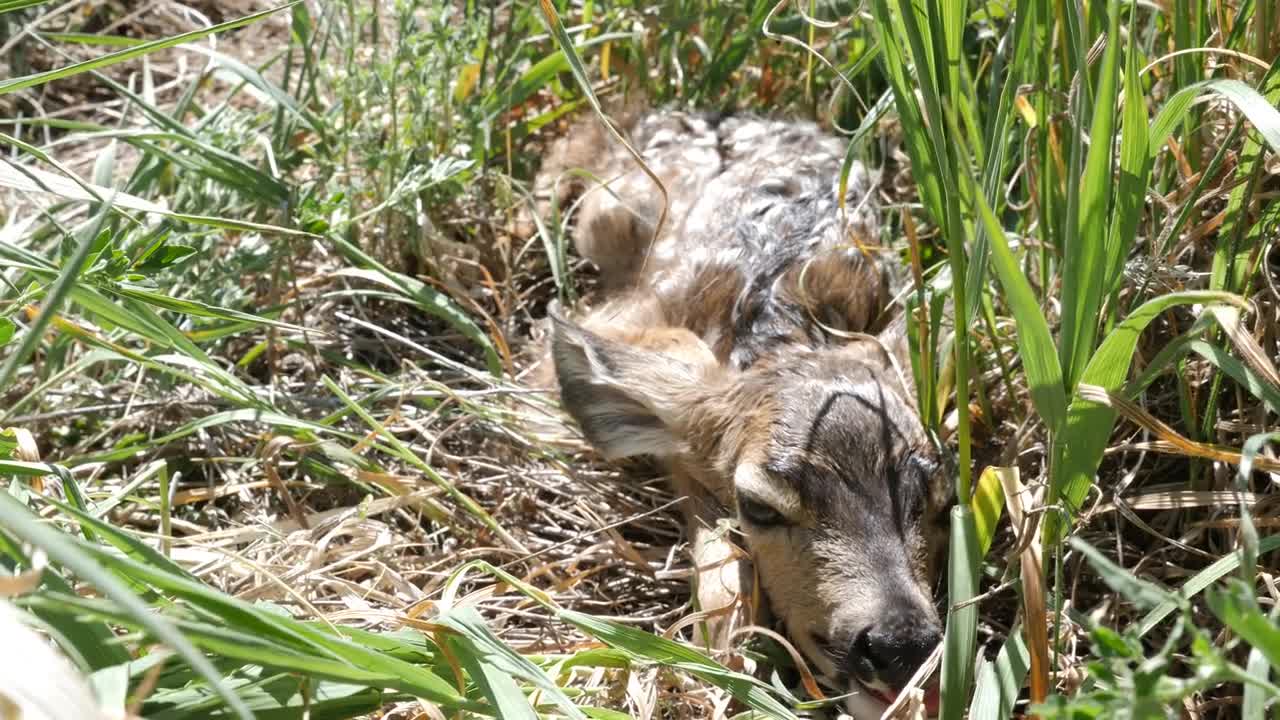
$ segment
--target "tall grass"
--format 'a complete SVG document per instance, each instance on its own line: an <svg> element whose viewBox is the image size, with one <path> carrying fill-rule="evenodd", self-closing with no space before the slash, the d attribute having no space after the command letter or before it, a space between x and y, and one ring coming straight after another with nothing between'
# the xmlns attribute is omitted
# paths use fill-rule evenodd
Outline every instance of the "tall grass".
<svg viewBox="0 0 1280 720"><path fill-rule="evenodd" d="M1160 6L1121 3L783 2L378 3L300 2L179 32L141 37L127 25L100 33L115 17L58 13L54 2L0 0L0 41L14 76L0 81L0 184L29 200L0 216L0 350L0 594L63 651L104 708L149 717L360 717L387 707L456 716L614 718L645 709L647 686L671 715L688 714L704 700L776 718L835 705L782 675L755 677L744 664L774 661L765 642L715 660L677 638L573 606L592 572L538 559L566 543L601 537L643 575L666 571L599 517L569 539L513 524L510 491L474 482L459 465L491 467L498 444L531 464L526 480L567 475L562 450L523 436L508 402L538 403L517 388L518 343L544 302L583 283L564 241L566 217L542 219L529 253L505 233L546 139L575 110L607 111L606 97L718 109L770 109L817 117L851 135L850 156L882 165L896 205L885 217L886 241L904 235L921 281L908 302L922 416L956 455L942 717L1163 717L1192 698L1233 698L1249 719L1275 711L1280 648L1264 566L1278 542L1264 504L1278 465L1265 450L1280 406L1273 246L1279 221L1274 162L1280 147L1280 16L1272 0ZM345 507L347 520L385 514L454 543L431 558L429 591L405 580L394 562L376 566L412 603L335 576L332 592L290 585L313 567L288 568L223 537L246 519L255 539L320 528ZM46 89L119 100L115 124L96 113L43 114ZM257 63L210 42L270 21L285 29ZM511 622L576 634L555 644L513 641ZM1142 501L1171 503L1157 531L1128 504L1145 487ZM448 437L460 426L480 428L472 457L460 459ZM332 605L388 616L359 628ZM1131 558L1175 550L1163 573ZM1146 452L1197 458L1149 469ZM212 568L233 567L261 581L250 588ZM24 680L3 678L0 697L22 698ZM217 526L190 547L173 533ZM231 518L222 499L232 493L250 509ZM201 68L183 76L172 52ZM378 550L353 546L349 564ZM1107 502L1123 519L1090 511Z"/></svg>

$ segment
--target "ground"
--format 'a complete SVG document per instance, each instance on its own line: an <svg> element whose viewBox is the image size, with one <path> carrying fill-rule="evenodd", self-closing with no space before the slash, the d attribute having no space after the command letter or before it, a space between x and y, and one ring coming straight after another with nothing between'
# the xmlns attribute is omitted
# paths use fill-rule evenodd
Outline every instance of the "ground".
<svg viewBox="0 0 1280 720"><path fill-rule="evenodd" d="M603 463L570 427L550 437L524 420L557 412L554 394L530 381L548 303L591 299L595 273L567 243L571 212L520 223L543 151L574 122L595 119L535 4L307 2L212 37L0 96L0 118L17 166L66 171L183 214L137 213L96 226L97 204L9 190L0 206L0 313L20 329L1 349L0 419L16 458L54 463L70 471L32 484L74 503L78 486L94 515L159 549L193 576L232 599L282 608L300 619L374 631L423 630L439 643L439 620L473 607L508 647L543 664L600 647L600 634L555 616L517 585L494 584L493 567L545 592L545 601L668 638L693 638L688 559L674 498L653 466ZM1152 369L1140 405L1193 443L1185 446L1140 415L1124 412L1072 533L1142 579L1174 589L1238 548L1243 505L1264 539L1275 523L1274 462L1263 449L1242 506L1235 491L1240 448L1274 424L1280 263L1272 230L1250 234L1276 218L1277 154L1264 150L1242 212L1233 202L1250 147L1230 130L1239 114L1217 99L1163 151L1104 331L1154 295L1222 287L1210 278L1233 232L1252 271L1234 290L1250 296L1242 332L1190 337L1172 367L1161 354L1204 316L1171 304L1140 338L1130 388ZM558 5L587 63L588 80L610 109L631 102L771 110L850 130L872 117L855 147L881 171L886 235L905 255L912 236L924 268L936 274L952 255L909 152L914 125L869 111L892 80L870 53L870 15L823 2L838 29L809 32L799 12L782 13L772 31L817 47L853 80L846 89L801 46L765 40L763 2L743 10L672 2L651 8L626 3ZM975 477L988 466L1016 467L1029 487L1047 487L1052 444L1029 380L1022 324L991 272L973 327L973 437L957 437L953 375L938 367L941 427L952 449L971 441ZM268 9L269 3L80 0L0 15L0 77L20 77L126 49L59 32L156 40ZM1049 615L1058 690L1071 691L1101 673L1092 622L1127 628L1146 611L1066 544L1048 555L1049 600L1065 609ZM613 658L556 677L594 704L643 717L724 716L727 682ZM1062 148L1036 145L1036 126L1016 129L1027 148L999 182L1010 189L999 218L1021 245L1020 261L1054 330L1062 323L1062 278L1045 274L1056 249L1043 238L1039 192L1067 192L1039 182L1040 159ZM981 574L977 644L993 660L1025 619L1016 530L1001 522ZM19 343L54 297L51 283L92 230L102 233L60 312L23 356ZM1217 677L1168 701L1193 717L1233 717L1243 685ZM1210 627L1224 657L1245 666L1250 653L1204 601L1188 606L1190 623ZM360 710L376 718L434 716L401 687ZM176 717L199 716L168 674L143 709ZM965 41L983 69L1006 23L974 16ZM1254 596L1262 608L1275 607L1274 557L1263 554ZM1146 86L1153 112L1172 96L1173 71ZM1197 65L1199 70L1259 83L1255 66ZM1191 649L1177 644L1165 659L1178 677L1195 664ZM1145 57L1159 56L1172 30L1152 20ZM1137 651L1154 655L1177 629L1170 618ZM48 517L67 517L16 485L13 492ZM1225 348L1247 371L1229 375L1211 346ZM718 658L737 670L759 658L756 649ZM464 671L433 653L431 661L452 684ZM1065 123L1076 107L1053 96L1053 122ZM1046 110L1029 90L1021 118ZM795 676L778 681L803 697Z"/></svg>

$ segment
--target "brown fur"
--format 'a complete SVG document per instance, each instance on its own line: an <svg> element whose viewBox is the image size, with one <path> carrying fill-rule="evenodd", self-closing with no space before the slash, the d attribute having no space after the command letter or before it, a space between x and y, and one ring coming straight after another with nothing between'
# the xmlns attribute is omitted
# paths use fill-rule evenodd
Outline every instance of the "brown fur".
<svg viewBox="0 0 1280 720"><path fill-rule="evenodd" d="M672 112L638 116L629 136L668 191L668 219L658 230L663 195L620 147L602 144L598 129L571 136L553 153L547 172L560 176L578 161L604 184L558 183L545 172L538 186L562 203L585 191L576 216L575 247L603 273L603 302L575 323L553 309L551 355L564 406L593 445L608 458L647 454L665 460L677 491L688 498L685 509L698 576L696 595L703 610L729 609L713 622L712 645L723 647L731 630L747 620L742 610L753 568L734 543L745 545L773 611L795 644L831 682L853 688L850 712L870 717L882 692L895 692L941 633L932 593L948 495L938 456L915 412L903 318L891 305L903 277L892 254L877 246L874 183L862 165L854 164L843 214L834 195L844 147L811 124L744 118L719 118ZM742 536L728 539L716 531L720 520L737 514Z"/></svg>

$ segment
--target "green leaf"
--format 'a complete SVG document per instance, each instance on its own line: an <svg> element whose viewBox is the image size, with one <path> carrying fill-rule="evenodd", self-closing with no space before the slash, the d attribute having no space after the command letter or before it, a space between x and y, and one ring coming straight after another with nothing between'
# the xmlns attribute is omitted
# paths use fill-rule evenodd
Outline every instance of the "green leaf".
<svg viewBox="0 0 1280 720"><path fill-rule="evenodd" d="M1127 570L1113 563L1094 547L1079 537L1072 537L1069 542L1071 547L1085 557L1098 573L1101 579L1116 592L1140 608L1153 608L1174 597L1172 593L1135 576Z"/></svg>
<svg viewBox="0 0 1280 720"><path fill-rule="evenodd" d="M952 508L948 592L949 609L947 616L941 679L941 705L939 717L943 720L957 720L962 717L969 702L974 669L973 664L976 653L976 638L978 615L978 603L971 603L957 610L955 606L977 596L981 563L973 513L965 505Z"/></svg>
<svg viewBox="0 0 1280 720"><path fill-rule="evenodd" d="M263 659L263 663L286 662L291 657L303 657L310 663L334 663L349 667L348 671L331 677L351 677L356 668L372 677L382 678L388 685L437 702L468 709L478 709L477 705L462 698L447 682L431 671L362 646L349 639L335 636L278 613L268 611L222 593L199 582L86 543L80 543L81 549L95 558L101 566L135 582L144 583L171 596L182 599L209 617L216 618L220 627L235 628L238 634L258 638L258 653L268 642L280 656L274 661ZM244 642L242 638L223 638L208 628L187 624L182 626L185 632L201 631L204 644L217 643L218 649L208 648L219 654L234 653L233 647Z"/></svg>
<svg viewBox="0 0 1280 720"><path fill-rule="evenodd" d="M727 691L735 698L752 708L770 717L785 720L798 720L795 715L772 696L768 687L753 677L730 670L688 646L626 626L611 620L555 607L557 615L612 647L625 651L638 661L655 662L687 673Z"/></svg>
<svg viewBox="0 0 1280 720"><path fill-rule="evenodd" d="M131 657L128 651L120 642L113 629L105 623L89 621L83 618L49 614L33 609L32 613L46 625L46 630L62 649L84 672L88 673L129 662ZM15 539L11 540L4 532L0 532L0 556L7 556L14 564L32 568L32 560ZM58 572L46 571L41 576L41 592L49 591L72 595L74 591L68 581Z"/></svg>
<svg viewBox="0 0 1280 720"><path fill-rule="evenodd" d="M1067 392L1074 389L1093 351L1103 299L1111 291L1111 280L1108 276L1107 237L1112 199L1113 149L1121 36L1119 30L1120 6L1118 0L1107 2L1109 22L1107 37L1089 131L1089 148L1083 176L1079 179L1080 205L1075 234L1067 237L1063 253L1062 310L1060 359Z"/></svg>
<svg viewBox="0 0 1280 720"><path fill-rule="evenodd" d="M1245 683L1244 690L1241 720L1264 720L1267 705L1276 700L1261 683ZM1266 653L1261 649L1256 647L1251 650L1247 661L1246 672L1249 676L1260 679L1264 683L1270 683L1271 666Z"/></svg>
<svg viewBox="0 0 1280 720"><path fill-rule="evenodd" d="M189 246L164 244L149 254L138 263L133 266L134 270L145 273L157 271L171 266L196 253L196 249Z"/></svg>
<svg viewBox="0 0 1280 720"><path fill-rule="evenodd" d="M1220 621L1256 649L1262 652L1272 667L1280 667L1280 627L1263 613L1249 587L1237 579L1232 579L1225 589L1210 589L1206 594L1207 604Z"/></svg>
<svg viewBox="0 0 1280 720"><path fill-rule="evenodd" d="M489 685L488 689L501 717L537 717L517 685L509 679L517 677L533 685L554 701L567 717L577 720L586 720L580 709L569 700L555 683L537 666L517 653L495 636L479 614L472 607L454 608L436 621L459 632L461 636L449 638L456 651L454 655L466 662L469 658L478 666Z"/></svg>
<svg viewBox="0 0 1280 720"><path fill-rule="evenodd" d="M48 193L74 200L90 202L101 202L109 200L112 206L134 211L157 214L192 224L266 234L316 238L312 234L289 228L241 220L173 212L158 204L134 195L114 191L110 188L86 182L72 175L59 175L38 168L0 164L0 186L9 187L23 192ZM205 156L202 164L196 164L192 169L215 177L225 184L249 192L266 187L262 192L274 197L286 192L274 180L246 165L253 177L241 178L238 166L245 164L238 157L220 164L215 157ZM182 137L172 137L176 141L182 142Z"/></svg>
<svg viewBox="0 0 1280 720"><path fill-rule="evenodd" d="M335 271L335 275L358 278L394 289L413 301L421 309L449 323L452 327L477 344L485 353L488 370L495 378L502 375L502 363L490 339L471 318L461 311L448 296L418 280L390 270L341 238L333 237L334 242L347 252L370 265L372 269L358 268L345 268Z"/></svg>
<svg viewBox="0 0 1280 720"><path fill-rule="evenodd" d="M62 43L114 47L135 47L146 42L142 39L116 35L109 35L94 33L70 32L40 32L40 36L48 40Z"/></svg>
<svg viewBox="0 0 1280 720"><path fill-rule="evenodd" d="M1256 398L1262 401L1272 413L1280 415L1280 389L1268 382L1252 369L1220 347L1201 340L1194 340L1188 343L1190 349L1223 371Z"/></svg>
<svg viewBox="0 0 1280 720"><path fill-rule="evenodd" d="M110 211L105 205L96 215L81 237L76 250L60 270L52 286L45 295L42 308L16 350L9 356L7 361L0 369L0 388L8 388L17 370L28 358L42 338L46 328L60 309L63 302L74 289L79 276Z"/></svg>
<svg viewBox="0 0 1280 720"><path fill-rule="evenodd" d="M53 0L0 0L0 14L10 12L51 2Z"/></svg>
<svg viewBox="0 0 1280 720"><path fill-rule="evenodd" d="M222 683L220 673L169 621L157 614L87 553L85 545L59 531L34 514L7 493L0 492L0 524L24 540L44 550L50 558L92 584L104 595L110 598L128 613L129 617L185 660L196 673L205 679L216 694L243 720L252 720L252 714L239 698Z"/></svg>
<svg viewBox="0 0 1280 720"><path fill-rule="evenodd" d="M1004 506L1004 495L1000 476L1005 473L1016 473L1016 468L991 466L985 469L979 477L970 505L974 518L975 530L978 542L978 557L985 557L991 546Z"/></svg>
<svg viewBox="0 0 1280 720"><path fill-rule="evenodd" d="M16 326L14 322L8 318L0 317L0 346L7 344L13 337L16 331Z"/></svg>
<svg viewBox="0 0 1280 720"><path fill-rule="evenodd" d="M979 667L977 684L969 713L970 718L1002 718L1013 717L1013 712L1030 667L1030 660L1021 626L1015 626L1009 633L994 662L983 660Z"/></svg>
<svg viewBox="0 0 1280 720"><path fill-rule="evenodd" d="M1077 398L1069 406L1064 430L1057 442L1055 452L1060 454L1061 459L1050 489L1050 503L1061 497L1070 512L1077 512L1091 486L1111 433L1116 417L1115 411L1107 406ZM1168 308L1180 305L1199 303L1222 303L1240 306L1243 301L1237 296L1227 293L1207 291L1190 291L1169 294L1152 299L1133 311L1127 319L1115 327L1095 352L1083 372L1080 381L1114 392L1123 384L1128 373L1139 337L1148 324ZM1063 528L1058 515L1048 515L1045 526L1046 545L1056 540Z"/></svg>
<svg viewBox="0 0 1280 720"><path fill-rule="evenodd" d="M1017 343L1036 409L1052 432L1060 431L1066 419L1067 406L1062 369L1050 330L1029 283L1009 248L1005 233L981 194L974 192L975 201L985 228L991 238L990 251L991 265L1007 297L1007 303L1014 316L1017 329Z"/></svg>

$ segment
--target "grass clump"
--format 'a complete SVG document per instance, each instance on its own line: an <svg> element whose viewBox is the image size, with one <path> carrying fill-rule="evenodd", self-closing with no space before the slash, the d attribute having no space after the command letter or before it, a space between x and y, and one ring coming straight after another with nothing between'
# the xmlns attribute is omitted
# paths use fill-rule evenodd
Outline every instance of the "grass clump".
<svg viewBox="0 0 1280 720"><path fill-rule="evenodd" d="M579 440L532 437L520 417L555 405L520 382L529 362L523 350L548 302L591 292L593 277L566 246L568 211L516 232L540 152L572 116L630 102L811 116L850 137L850 154L882 169L886 233L919 270L912 298L913 366L925 422L958 458L942 716L1140 717L1264 717L1276 707L1275 528L1273 429L1280 410L1277 161L1280 150L1280 23L1274 2L1137 4L826 2L501 3L429 2L162 3L145 13L114 3L0 2L0 140L5 146L0 238L0 596L62 649L105 713L153 717L673 716L837 712L785 673L758 678L745 670L780 657L765 641L713 659L693 648L679 526L659 477L619 483L620 470L593 461Z"/></svg>

